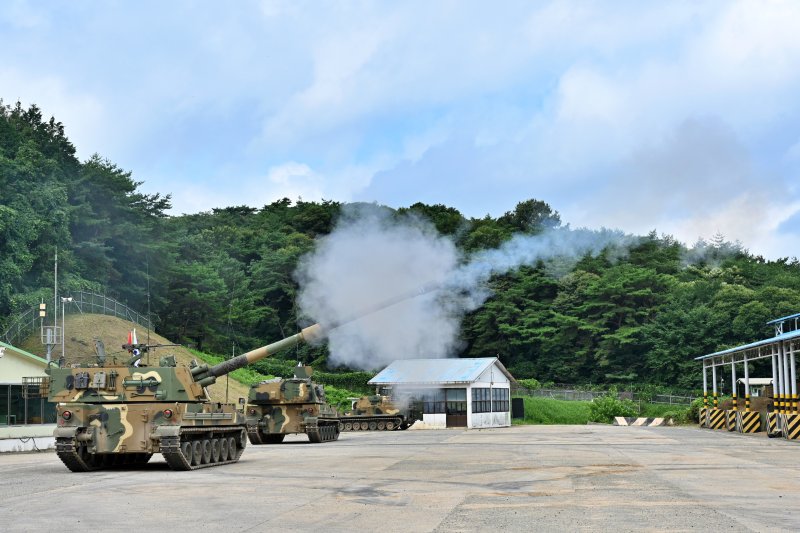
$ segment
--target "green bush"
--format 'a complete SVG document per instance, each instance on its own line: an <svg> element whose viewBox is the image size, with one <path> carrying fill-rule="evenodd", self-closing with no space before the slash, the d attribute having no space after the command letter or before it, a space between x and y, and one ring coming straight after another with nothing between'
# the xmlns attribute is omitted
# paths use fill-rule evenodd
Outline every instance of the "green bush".
<svg viewBox="0 0 800 533"><path fill-rule="evenodd" d="M593 422L607 423L611 423L616 416L625 417L632 417L637 416L637 411L636 406L631 400L620 400L612 395L607 395L593 400L589 406L590 415L589 420Z"/></svg>
<svg viewBox="0 0 800 533"><path fill-rule="evenodd" d="M325 385L324 389L327 401L331 405L342 413L351 409L351 402L348 398L359 397L362 395L350 390L339 388L329 385Z"/></svg>
<svg viewBox="0 0 800 533"><path fill-rule="evenodd" d="M541 388L541 383L534 378L529 378L527 379L518 379L517 381L520 386L528 390L537 390Z"/></svg>

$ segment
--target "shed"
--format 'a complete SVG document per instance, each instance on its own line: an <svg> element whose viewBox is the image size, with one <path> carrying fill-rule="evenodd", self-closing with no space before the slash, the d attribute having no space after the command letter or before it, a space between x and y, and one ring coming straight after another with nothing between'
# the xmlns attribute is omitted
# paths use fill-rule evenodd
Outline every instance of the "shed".
<svg viewBox="0 0 800 533"><path fill-rule="evenodd" d="M53 422L55 418L55 411L54 406L41 397L29 398L23 393L23 378L32 376L41 377L45 376L46 360L33 354L4 342L0 342L0 426L20 424L36 424Z"/></svg>
<svg viewBox="0 0 800 533"><path fill-rule="evenodd" d="M515 380L497 357L487 358L432 359L396 360L370 380L369 384L382 388L391 388L393 398L404 400L418 400L423 402L423 423L433 427L464 427L471 428L504 427L511 425L510 406L510 384Z"/></svg>

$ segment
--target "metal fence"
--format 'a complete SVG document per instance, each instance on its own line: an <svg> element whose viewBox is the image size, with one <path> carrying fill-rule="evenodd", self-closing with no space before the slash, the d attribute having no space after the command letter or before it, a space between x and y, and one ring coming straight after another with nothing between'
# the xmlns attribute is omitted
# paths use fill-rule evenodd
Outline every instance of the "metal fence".
<svg viewBox="0 0 800 533"><path fill-rule="evenodd" d="M103 314L117 317L134 323L143 328L152 329L151 321L144 315L133 310L129 307L108 296L82 291L76 291L67 296L72 298L72 302L66 302L63 307L65 314L76 313ZM39 328L40 324L38 317L38 305L22 313L14 320L9 328L3 333L3 341L12 345L27 337Z"/></svg>
<svg viewBox="0 0 800 533"><path fill-rule="evenodd" d="M596 398L607 396L610 391L584 391L580 390L556 388L557 389L538 389L532 390L521 388L515 389L515 394L525 396L542 397L570 401L592 401ZM637 402L644 402L658 404L665 404L686 406L691 404L695 397L693 396L671 395L655 395L639 393L627 391L621 391L616 393L619 399L627 399Z"/></svg>

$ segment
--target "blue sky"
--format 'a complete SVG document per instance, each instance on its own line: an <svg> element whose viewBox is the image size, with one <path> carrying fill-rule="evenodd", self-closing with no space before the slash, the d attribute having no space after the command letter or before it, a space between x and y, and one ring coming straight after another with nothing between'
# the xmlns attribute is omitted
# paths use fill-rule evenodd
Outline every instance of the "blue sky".
<svg viewBox="0 0 800 533"><path fill-rule="evenodd" d="M449 204L468 216L500 215L528 197L545 200L573 226L610 227L641 234L655 229L688 243L720 233L767 257L800 256L800 1L738 1L388 2L31 2L12 0L0 4L0 99L36 104L63 123L82 160L97 152L132 173L147 192L172 193L175 215L246 203L257 208L283 197L309 200L374 201L396 207L418 202Z"/></svg>

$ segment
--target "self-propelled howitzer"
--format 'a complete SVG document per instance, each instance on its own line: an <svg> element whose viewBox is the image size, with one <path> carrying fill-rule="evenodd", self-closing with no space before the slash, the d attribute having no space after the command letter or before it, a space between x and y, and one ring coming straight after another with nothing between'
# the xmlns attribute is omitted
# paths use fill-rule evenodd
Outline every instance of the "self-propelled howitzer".
<svg viewBox="0 0 800 533"><path fill-rule="evenodd" d="M47 392L49 401L57 403L57 426L54 432L57 454L69 469L76 472L89 471L113 466L143 464L155 453L161 453L170 467L175 470L190 470L236 462L240 458L247 441L245 416L235 405L211 401L206 390L218 378L279 351L320 336L320 327L315 325L304 329L300 333L213 366L203 365L188 367L177 365L174 356L162 357L158 366L139 366L140 353L146 352L149 347L143 344L128 344L123 347L136 356L122 363L99 356L94 364L64 368L52 367L48 369L49 378L41 388L42 393Z"/></svg>

